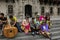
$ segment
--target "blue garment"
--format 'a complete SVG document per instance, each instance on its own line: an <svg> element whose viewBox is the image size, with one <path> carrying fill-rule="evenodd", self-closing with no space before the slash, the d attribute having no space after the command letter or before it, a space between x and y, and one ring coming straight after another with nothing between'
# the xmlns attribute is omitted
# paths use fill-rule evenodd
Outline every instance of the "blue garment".
<svg viewBox="0 0 60 40"><path fill-rule="evenodd" d="M48 32L49 31L48 26L48 24L45 24L40 26L42 31L47 31Z"/></svg>
<svg viewBox="0 0 60 40"><path fill-rule="evenodd" d="M19 32L21 32L21 26L17 21L15 25L16 26Z"/></svg>

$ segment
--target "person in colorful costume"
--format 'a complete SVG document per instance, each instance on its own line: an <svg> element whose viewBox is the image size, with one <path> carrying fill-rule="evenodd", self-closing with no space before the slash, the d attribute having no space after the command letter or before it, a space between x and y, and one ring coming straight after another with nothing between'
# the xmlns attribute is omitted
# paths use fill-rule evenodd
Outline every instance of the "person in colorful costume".
<svg viewBox="0 0 60 40"><path fill-rule="evenodd" d="M52 25L50 19L50 17L49 13L46 13L46 14L45 18L48 25L49 25L49 30L51 27L50 26Z"/></svg>
<svg viewBox="0 0 60 40"><path fill-rule="evenodd" d="M35 30L36 30L36 34L39 34L39 30L40 22L38 14L34 20L34 23L36 27Z"/></svg>
<svg viewBox="0 0 60 40"><path fill-rule="evenodd" d="M46 23L46 21L45 19L42 24L40 26L40 31L43 36L50 38L50 34L49 29L48 27L50 26Z"/></svg>
<svg viewBox="0 0 60 40"><path fill-rule="evenodd" d="M25 33L26 34L30 33L28 32L31 31L30 26L29 17L26 17L22 22L22 26L21 27L22 29Z"/></svg>
<svg viewBox="0 0 60 40"><path fill-rule="evenodd" d="M41 21L45 19L44 15L40 15L39 20Z"/></svg>
<svg viewBox="0 0 60 40"><path fill-rule="evenodd" d="M9 16L11 25L17 27L19 33L20 31L21 33L21 25L20 25L18 21L17 23L17 18L15 16L11 15Z"/></svg>
<svg viewBox="0 0 60 40"><path fill-rule="evenodd" d="M36 27L35 22L34 24L34 19L36 18L32 17L32 19L30 23L31 30L31 34L34 35L35 35Z"/></svg>

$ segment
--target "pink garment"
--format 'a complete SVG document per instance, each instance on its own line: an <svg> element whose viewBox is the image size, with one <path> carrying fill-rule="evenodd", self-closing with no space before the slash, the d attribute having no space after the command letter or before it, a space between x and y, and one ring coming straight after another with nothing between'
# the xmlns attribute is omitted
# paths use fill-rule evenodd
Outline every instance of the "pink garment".
<svg viewBox="0 0 60 40"><path fill-rule="evenodd" d="M30 26L29 24L25 26L25 29L29 30Z"/></svg>
<svg viewBox="0 0 60 40"><path fill-rule="evenodd" d="M29 30L30 26L29 22L28 22L25 20L23 20L22 24L25 28L25 29Z"/></svg>
<svg viewBox="0 0 60 40"><path fill-rule="evenodd" d="M39 19L41 21L45 19L45 17L44 16L40 16Z"/></svg>

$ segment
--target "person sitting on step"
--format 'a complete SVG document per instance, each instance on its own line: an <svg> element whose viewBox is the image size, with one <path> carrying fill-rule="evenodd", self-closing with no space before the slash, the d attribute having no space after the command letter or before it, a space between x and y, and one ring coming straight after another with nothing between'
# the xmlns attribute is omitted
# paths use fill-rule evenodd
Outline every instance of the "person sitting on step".
<svg viewBox="0 0 60 40"><path fill-rule="evenodd" d="M36 30L36 34L39 34L39 30L40 22L38 14L34 20L34 23L36 27L35 32Z"/></svg>
<svg viewBox="0 0 60 40"><path fill-rule="evenodd" d="M50 17L49 13L46 13L46 14L45 18L48 25L49 25L49 30L51 27L50 26L52 25L50 19Z"/></svg>
<svg viewBox="0 0 60 40"><path fill-rule="evenodd" d="M1 35L3 35L3 29L5 25L6 25L8 21L7 22L7 17L4 16L4 13L0 13L0 28L2 31L1 30Z"/></svg>
<svg viewBox="0 0 60 40"><path fill-rule="evenodd" d="M34 19L36 18L32 17L32 19L30 23L31 31L32 35L35 35L36 26L34 22Z"/></svg>
<svg viewBox="0 0 60 40"><path fill-rule="evenodd" d="M21 25L20 25L18 21L17 23L17 18L15 16L11 15L9 16L11 25L15 26L16 28L17 26L18 32L21 32Z"/></svg>
<svg viewBox="0 0 60 40"><path fill-rule="evenodd" d="M42 13L42 15L40 15L39 20L41 21L45 19L45 17Z"/></svg>
<svg viewBox="0 0 60 40"><path fill-rule="evenodd" d="M25 33L26 34L30 33L28 32L31 31L30 26L29 17L26 17L22 22L22 26L21 27L22 29Z"/></svg>
<svg viewBox="0 0 60 40"><path fill-rule="evenodd" d="M48 27L50 26L46 23L46 21L45 19L42 24L40 26L40 31L43 36L50 38L50 34L49 29Z"/></svg>

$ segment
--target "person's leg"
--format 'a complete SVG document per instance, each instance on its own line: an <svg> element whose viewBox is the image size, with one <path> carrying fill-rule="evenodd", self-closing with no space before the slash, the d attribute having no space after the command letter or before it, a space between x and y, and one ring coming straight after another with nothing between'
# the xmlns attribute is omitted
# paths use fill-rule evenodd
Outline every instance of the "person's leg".
<svg viewBox="0 0 60 40"><path fill-rule="evenodd" d="M34 30L35 31L31 26L31 32L33 36L35 34Z"/></svg>
<svg viewBox="0 0 60 40"><path fill-rule="evenodd" d="M28 34L29 30L27 29L24 30L25 34Z"/></svg>
<svg viewBox="0 0 60 40"><path fill-rule="evenodd" d="M50 38L50 33L49 32L45 32L46 36L46 37Z"/></svg>
<svg viewBox="0 0 60 40"><path fill-rule="evenodd" d="M21 27L19 23L17 22L15 25L17 28L20 33L21 31Z"/></svg>
<svg viewBox="0 0 60 40"><path fill-rule="evenodd" d="M1 24L1 36L3 36L3 34L4 24Z"/></svg>
<svg viewBox="0 0 60 40"><path fill-rule="evenodd" d="M36 33L38 36L39 32L39 25L37 25L36 28Z"/></svg>
<svg viewBox="0 0 60 40"><path fill-rule="evenodd" d="M48 38L50 38L50 33L48 32L41 32L42 35Z"/></svg>
<svg viewBox="0 0 60 40"><path fill-rule="evenodd" d="M39 28L39 34L41 34L41 30Z"/></svg>
<svg viewBox="0 0 60 40"><path fill-rule="evenodd" d="M45 32L41 32L41 34L45 37L47 37L47 34Z"/></svg>

